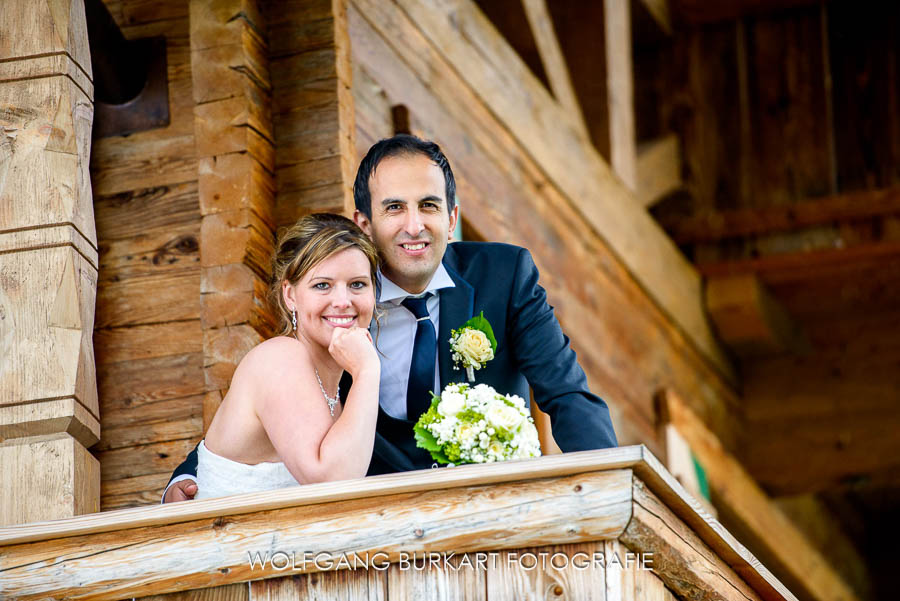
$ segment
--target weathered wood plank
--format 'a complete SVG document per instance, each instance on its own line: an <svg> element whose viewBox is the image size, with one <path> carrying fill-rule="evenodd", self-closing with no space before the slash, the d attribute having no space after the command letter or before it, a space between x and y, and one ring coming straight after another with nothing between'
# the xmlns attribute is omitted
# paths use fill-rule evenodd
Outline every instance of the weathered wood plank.
<svg viewBox="0 0 900 601"><path fill-rule="evenodd" d="M251 587L244 583L228 585L160 595L152 595L136 599L133 601L251 601Z"/></svg>
<svg viewBox="0 0 900 601"><path fill-rule="evenodd" d="M97 456L99 460L103 481L109 481L164 472L171 473L197 444L201 436L197 435L192 438L153 443L134 447L115 449L99 452Z"/></svg>
<svg viewBox="0 0 900 601"><path fill-rule="evenodd" d="M378 568L348 569L253 581L249 583L250 597L251 601L292 601L300 599L345 599L349 601L383 601L387 598L386 569Z"/></svg>
<svg viewBox="0 0 900 601"><path fill-rule="evenodd" d="M788 231L812 226L900 214L900 186L880 189L856 191L838 195L806 200L785 206L766 206L708 213L674 219L664 219L663 225L677 243L710 242L730 238L768 233L776 231Z"/></svg>
<svg viewBox="0 0 900 601"><path fill-rule="evenodd" d="M98 386L101 408L101 420L108 411L128 410L146 403L203 394L202 354L197 351L192 353L184 353L165 355L143 359L134 359L117 362L104 362L98 373Z"/></svg>
<svg viewBox="0 0 900 601"><path fill-rule="evenodd" d="M387 594L385 598L389 601L399 601L407 599L463 599L476 601L487 599L485 570L475 566L478 559L474 553L454 555L450 560L438 553L411 553L400 562L392 564L386 572Z"/></svg>
<svg viewBox="0 0 900 601"><path fill-rule="evenodd" d="M497 557L490 555L484 559L486 587L482 586L483 595L470 598L492 600L510 600L538 598L585 599L604 599L605 573L603 562L595 563L595 554L603 553L604 542L586 543L523 548L499 553Z"/></svg>
<svg viewBox="0 0 900 601"><path fill-rule="evenodd" d="M828 561L769 499L765 493L735 458L723 450L717 439L675 394L665 393L666 420L675 425L689 443L706 473L714 502L721 511L724 520L729 520L769 568L778 572L791 588L813 599L831 600L859 598L830 565ZM779 532L777 541L770 539L771 532Z"/></svg>
<svg viewBox="0 0 900 601"><path fill-rule="evenodd" d="M97 319L95 325L98 329L177 321L195 320L200 318L200 275L196 268L165 272L146 276L134 276L114 282L102 282L97 293ZM148 298L153 298L153 303L148 302Z"/></svg>
<svg viewBox="0 0 900 601"><path fill-rule="evenodd" d="M672 133L660 139L642 145L637 149L636 168L636 189L635 193L640 203L646 207L651 206L667 195L677 190L682 186L680 144L678 137Z"/></svg>
<svg viewBox="0 0 900 601"><path fill-rule="evenodd" d="M691 599L709 599L735 601L758 601L762 599L795 599L785 588L780 594L761 595L748 586L738 574L669 510L663 502L645 488L640 480L634 482L634 513L631 521L619 541L636 553L652 553L653 572L680 597ZM626 599L635 597L625 592L613 597ZM629 585L629 579L620 577L617 584L623 580L625 585ZM615 545L608 545L607 550L615 550ZM608 582L613 579L608 574Z"/></svg>
<svg viewBox="0 0 900 601"><path fill-rule="evenodd" d="M631 192L637 191L637 161L634 98L634 72L632 56L630 0L604 0L604 23L607 69L607 96L609 115L610 153L610 163L613 170Z"/></svg>
<svg viewBox="0 0 900 601"><path fill-rule="evenodd" d="M554 28L554 24L547 5L546 0L523 0L522 4L545 71L550 82L553 94L572 120L574 125L587 140L589 135L579 103L573 87L568 68L560 47Z"/></svg>
<svg viewBox="0 0 900 601"><path fill-rule="evenodd" d="M810 344L800 327L756 275L748 274L708 279L704 296L708 312L722 341L741 357L789 352L802 354L810 352Z"/></svg>
<svg viewBox="0 0 900 601"><path fill-rule="evenodd" d="M358 553L381 551L397 562L400 551L417 552L437 548L465 551L483 548L486 538L494 549L518 548L550 541L562 543L610 538L620 533L630 513L631 471L615 470L608 472L506 484L502 488L478 486L382 497L330 502L327 506L297 507L245 515L239 519L209 518L187 523L132 529L126 546L120 532L35 543L16 551L4 574L5 592L18 598L76 595L82 598L109 599L240 582L254 578L277 576L279 571L269 563L263 567L248 565L248 552L275 553L281 550L338 553L349 548ZM91 579L81 579L76 590L65 574L74 570ZM191 547L170 544L174 536L192 539ZM109 566L104 570L80 570L85 564ZM222 503L214 500L192 503L196 506ZM46 569L36 569L42 558L50 563ZM318 571L309 562L299 571ZM571 516L563 523L559 515Z"/></svg>
<svg viewBox="0 0 900 601"><path fill-rule="evenodd" d="M133 238L154 230L168 230L192 224L197 228L200 217L197 182L193 180L169 185L133 189L117 194L105 195L95 194L94 205L98 237L101 242L112 240Z"/></svg>
<svg viewBox="0 0 900 601"><path fill-rule="evenodd" d="M171 322L105 329L95 331L97 364L106 364L127 361L201 352L202 342L200 323L199 319L180 322Z"/></svg>
<svg viewBox="0 0 900 601"><path fill-rule="evenodd" d="M136 424L104 428L102 439L93 450L98 453L107 450L122 448L188 438L192 439L203 434L201 404L195 404L188 415L181 415L174 411L168 412L165 418L154 422Z"/></svg>
<svg viewBox="0 0 900 601"><path fill-rule="evenodd" d="M4 491L3 502L0 506L0 524L6 525L35 522L92 513L99 511L100 470L97 460L75 439L66 432L58 432L45 435L11 439L0 441L0 462L4 467L0 472L0 490ZM10 469L9 466L22 466L22 470Z"/></svg>

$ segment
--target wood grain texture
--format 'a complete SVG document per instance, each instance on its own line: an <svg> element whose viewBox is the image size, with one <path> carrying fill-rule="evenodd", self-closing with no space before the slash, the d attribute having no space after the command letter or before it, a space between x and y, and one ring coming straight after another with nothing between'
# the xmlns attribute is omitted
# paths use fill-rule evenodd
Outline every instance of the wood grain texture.
<svg viewBox="0 0 900 601"><path fill-rule="evenodd" d="M0 365L0 406L73 396L97 418L98 412L94 354L92 337L97 279L97 269L71 246L58 246L0 254L0 270L3 274L0 290L0 305L6 324L0 332L3 342L3 360Z"/></svg>
<svg viewBox="0 0 900 601"><path fill-rule="evenodd" d="M635 193L640 203L646 207L651 206L666 196L682 187L680 144L677 136L670 134L662 138L641 145L637 150L635 171L636 175L636 189Z"/></svg>
<svg viewBox="0 0 900 601"><path fill-rule="evenodd" d="M667 419L678 428L690 445L706 474L714 502L721 512L722 520L728 522L770 569L778 573L791 588L810 598L835 600L860 598L830 565L828 559L806 539L804 535L770 499L735 458L725 451L715 437L675 394L668 393L665 397ZM771 532L779 532L777 542L770 537Z"/></svg>
<svg viewBox="0 0 900 601"><path fill-rule="evenodd" d="M12 439L0 442L0 489L4 494L3 502L0 506L0 524L7 525L37 522L99 512L100 469L97 461L80 443L66 432ZM20 471L15 466L27 468Z"/></svg>
<svg viewBox="0 0 900 601"><path fill-rule="evenodd" d="M707 310L721 340L739 356L744 357L784 353L807 354L811 351L810 345L800 326L793 321L784 307L755 274L709 278L705 291Z"/></svg>
<svg viewBox="0 0 900 601"><path fill-rule="evenodd" d="M247 553L287 551L332 552L351 549L359 553L381 549L395 562L400 551L417 552L434 549L472 550L482 548L486 539L494 549L517 548L546 541L573 542L608 538L620 532L630 513L631 472L625 470L485 487L467 487L340 502L247 515L235 520L221 518L131 530L129 543L123 547L122 532L38 543L10 554L4 579L4 593L23 599L50 595L110 599L232 583L279 574L272 564L250 568ZM66 558L45 570L34 570L43 557ZM65 574L73 570L86 576L75 591ZM172 537L193 540L190 546L170 544ZM85 570L88 566L106 565L106 570ZM315 571L308 563L300 571Z"/></svg>
<svg viewBox="0 0 900 601"><path fill-rule="evenodd" d="M632 58L631 25L631 4L629 0L604 0L604 23L606 50L610 145L610 163L613 170L629 190L633 192L637 191L637 158L634 101L634 71Z"/></svg>
<svg viewBox="0 0 900 601"><path fill-rule="evenodd" d="M472 597L490 600L545 599L566 599L605 600L605 565L594 561L597 553L603 553L604 541L584 543L521 548L514 551L502 551L496 559L491 554L485 559L486 585L483 597Z"/></svg>
<svg viewBox="0 0 900 601"><path fill-rule="evenodd" d="M318 0L314 2L279 4L271 9L269 35L272 48L272 74L274 86L274 126L276 134L276 175L278 192L275 213L278 227L290 225L304 214L313 211L329 211L348 215L352 213L352 183L355 173L355 118L349 38L347 30L347 0Z"/></svg>
<svg viewBox="0 0 900 601"><path fill-rule="evenodd" d="M746 584L738 573L734 571L673 514L663 503L644 487L640 481L635 481L634 514L628 527L619 540L627 547L637 553L652 553L653 572L680 597L691 599L705 599L737 601L754 601L762 599L796 599L785 590L781 595L762 596ZM616 587L634 586L627 577L621 576L614 581ZM628 590L611 597L624 599L635 598ZM609 545L607 551L614 551L614 545Z"/></svg>
<svg viewBox="0 0 900 601"><path fill-rule="evenodd" d="M251 601L251 587L247 582L238 584L228 585L161 595L152 595L135 599L135 601Z"/></svg>
<svg viewBox="0 0 900 601"><path fill-rule="evenodd" d="M370 568L372 569L348 570L302 574L296 576L254 581L250 584L250 601L284 601L338 598L350 601L383 601L387 598L386 589L386 570Z"/></svg>
<svg viewBox="0 0 900 601"><path fill-rule="evenodd" d="M560 47L546 0L523 0L522 4L544 68L551 85L551 89L553 94L584 138L588 139L588 132L580 106L572 84L568 68Z"/></svg>
<svg viewBox="0 0 900 601"><path fill-rule="evenodd" d="M91 562L88 570L98 588L80 589L78 598L112 598L141 593L141 587L155 586L157 593L284 575L284 566L263 568L264 553L301 551L295 574L313 569L311 561L304 564L302 552L385 550L389 561L400 562L400 552L497 550L609 540L618 536L633 552L656 552L670 544L688 562L674 567L677 582L665 581L676 590L705 590L733 568L756 592L742 598L793 600L792 596L756 559L684 492L675 480L643 446L551 456L530 461L388 475L352 481L328 483L194 502L125 510L46 523L0 528L0 546L9 576L2 591L51 590L53 580L67 588L79 562ZM122 580L99 581L113 577L105 570L91 570L98 562L133 571ZM245 553L257 545L263 554L253 567ZM604 530L618 514L619 535ZM744 588L739 580L731 580L725 592ZM641 516L632 515L632 503L645 505ZM225 566L234 549L239 556L234 567ZM713 559L695 556L706 544ZM546 502L554 515L538 518ZM486 532L495 516L500 520L492 535ZM42 563L50 556L67 558L51 565ZM627 489L624 504L617 497L621 488ZM175 536L192 544L172 545ZM193 576L172 577L173 570ZM128 497L127 487L114 491ZM128 557L127 561L117 560L117 553ZM644 542L632 546L630 538ZM568 506L578 502L580 510Z"/></svg>

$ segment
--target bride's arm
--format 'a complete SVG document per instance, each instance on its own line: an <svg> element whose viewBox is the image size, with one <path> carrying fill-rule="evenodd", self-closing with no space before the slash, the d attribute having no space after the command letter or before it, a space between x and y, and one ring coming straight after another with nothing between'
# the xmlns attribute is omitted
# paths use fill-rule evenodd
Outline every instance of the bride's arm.
<svg viewBox="0 0 900 601"><path fill-rule="evenodd" d="M361 329L353 331L337 330L329 350L334 358L354 379L339 419L333 420L316 378L313 366L305 350L287 338L269 353L259 357L259 369L254 370L260 377L254 379L263 393L255 397L257 413L270 440L291 474L301 483L332 481L364 477L371 458L377 417L380 363L366 331Z"/></svg>

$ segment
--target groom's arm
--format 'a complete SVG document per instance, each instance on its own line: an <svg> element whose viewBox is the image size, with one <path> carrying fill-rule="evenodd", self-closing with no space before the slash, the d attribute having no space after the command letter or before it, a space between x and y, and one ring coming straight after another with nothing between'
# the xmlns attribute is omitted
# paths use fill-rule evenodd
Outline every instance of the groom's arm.
<svg viewBox="0 0 900 601"><path fill-rule="evenodd" d="M164 503L187 500L192 500L197 491L196 481L197 461L197 448L195 447L188 455L186 459L175 469L166 488L163 493L162 499L162 503Z"/></svg>
<svg viewBox="0 0 900 601"><path fill-rule="evenodd" d="M516 358L519 368L529 382L538 406L550 416L554 438L561 450L565 452L615 447L617 443L607 405L602 399L589 390L586 376L569 344L569 338L564 335L552 308L546 301L546 291L538 284L539 273L527 249L519 249L510 300L507 327L511 350Z"/></svg>

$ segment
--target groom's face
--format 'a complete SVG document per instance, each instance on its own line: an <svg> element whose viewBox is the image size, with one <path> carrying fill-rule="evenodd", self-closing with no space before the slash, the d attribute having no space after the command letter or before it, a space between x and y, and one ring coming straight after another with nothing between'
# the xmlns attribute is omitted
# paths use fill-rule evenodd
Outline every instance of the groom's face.
<svg viewBox="0 0 900 601"><path fill-rule="evenodd" d="M415 294L423 292L441 261L457 219L458 208L448 212L443 171L427 157L420 154L390 156L379 163L369 180L371 203L371 219L357 210L355 217L358 224L373 240L383 260L382 271L386 277L408 292Z"/></svg>

